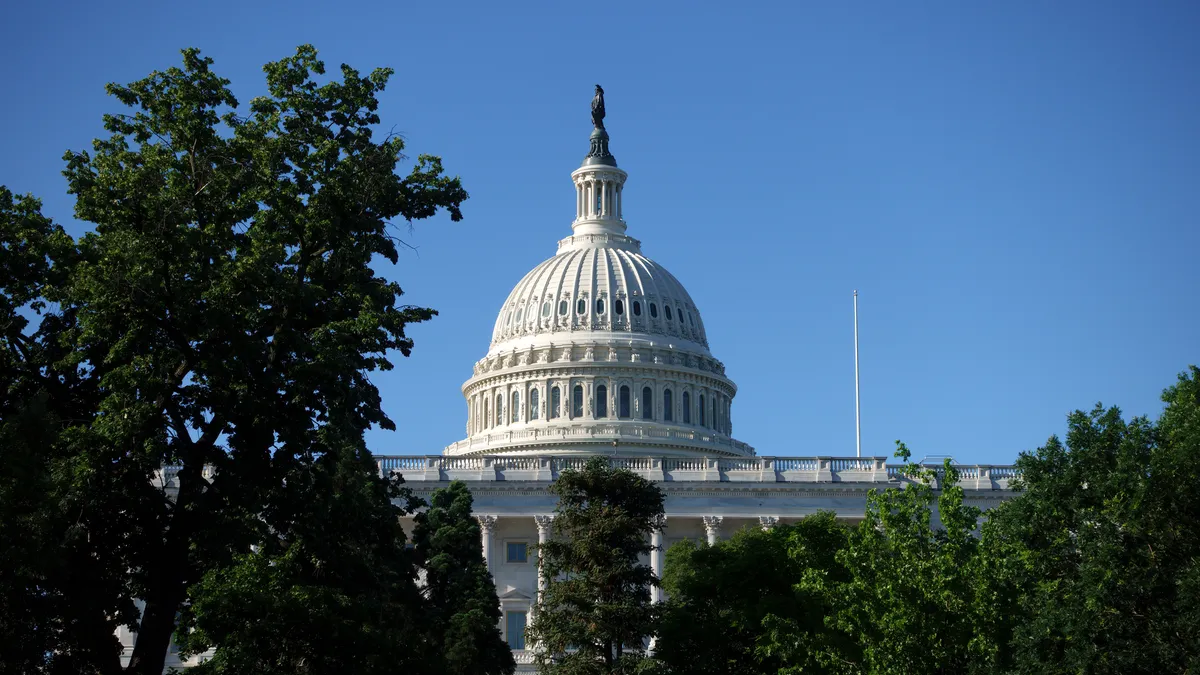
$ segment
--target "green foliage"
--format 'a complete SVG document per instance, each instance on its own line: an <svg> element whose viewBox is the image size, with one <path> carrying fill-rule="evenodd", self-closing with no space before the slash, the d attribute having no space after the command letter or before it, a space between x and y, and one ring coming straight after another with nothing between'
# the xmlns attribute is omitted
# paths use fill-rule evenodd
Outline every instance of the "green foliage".
<svg viewBox="0 0 1200 675"><path fill-rule="evenodd" d="M478 675L511 674L515 668L512 652L502 638L498 627L501 617L494 584L482 555L480 526L472 514L472 496L465 483L454 481L446 488L433 491L428 510L418 515L413 537L425 573L422 591L427 601L422 620L431 636L431 651L442 656L447 675Z"/></svg>
<svg viewBox="0 0 1200 675"><path fill-rule="evenodd" d="M678 543L668 551L662 584L667 594L654 655L673 673L698 675L755 672L835 673L846 660L855 658L858 651L845 633L826 627L825 618L831 611L828 588L847 580L846 569L837 562L836 555L846 546L849 530L837 522L831 512L811 515L793 525L781 525L767 531L746 528L714 546L697 546L688 540Z"/></svg>
<svg viewBox="0 0 1200 675"><path fill-rule="evenodd" d="M1155 424L1142 417L1125 422L1117 409L1097 406L1089 413L1078 411L1070 416L1065 446L1055 437L1034 453L1021 455L1023 496L994 510L984 532L999 557L1014 561L1009 570L1020 593L1012 644L1015 669L1021 672L1155 673L1196 671L1200 666L1200 569L1200 417L1200 370L1193 367L1162 395L1167 408Z"/></svg>
<svg viewBox="0 0 1200 675"><path fill-rule="evenodd" d="M434 316L433 310L401 304L402 288L371 271L376 256L398 261L391 222L427 218L443 208L457 221L466 195L458 179L444 176L439 158L421 156L407 177L395 174L404 146L399 137L376 138L378 95L392 73L384 68L364 76L346 65L328 81L314 49L304 45L293 56L265 66L267 93L240 110L228 84L194 48L183 51L183 64L109 91L129 111L104 116L106 135L87 152L67 152L65 173L78 218L95 226L76 243L38 214L36 202L0 190L0 368L4 377L0 446L7 473L0 481L0 538L6 563L0 573L0 626L24 626L4 634L34 637L4 642L3 662L22 672L119 672L116 626L138 629L128 672L159 674L180 610L197 633L179 638L190 646L216 645L213 670L343 672L326 655L363 649L363 672L397 653L418 608L413 563L395 516L412 506L398 483L379 477L361 438L371 424L394 429L368 376L413 348L404 328ZM298 650L270 664L253 663L237 650L287 641ZM253 626L231 597L277 609L288 619ZM169 491L151 482L163 465L179 467ZM263 588L295 588L296 593L264 594ZM46 310L35 328L24 316ZM133 598L146 601L139 618Z"/></svg>
<svg viewBox="0 0 1200 675"><path fill-rule="evenodd" d="M648 666L643 641L654 633L656 613L650 602L650 588L658 582L649 567L638 560L651 552L649 533L663 515L663 495L654 484L626 470L612 468L605 457L594 457L579 471L565 471L549 490L558 497L552 540L538 547L545 587L526 635L537 650L538 672L559 675L581 675L595 673L634 673Z"/></svg>

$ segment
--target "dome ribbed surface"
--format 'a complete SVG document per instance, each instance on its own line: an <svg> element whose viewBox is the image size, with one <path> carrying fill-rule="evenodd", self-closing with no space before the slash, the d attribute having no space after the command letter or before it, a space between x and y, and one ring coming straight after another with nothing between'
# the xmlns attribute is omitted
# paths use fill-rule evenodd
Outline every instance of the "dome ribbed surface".
<svg viewBox="0 0 1200 675"><path fill-rule="evenodd" d="M493 350L507 342L535 335L563 333L564 341L581 338L580 331L669 336L695 343L707 354L707 341L700 315L687 291L665 268L641 254L635 242L633 246L625 245L586 247L569 246L533 269L518 283L505 302L495 324L492 342Z"/></svg>

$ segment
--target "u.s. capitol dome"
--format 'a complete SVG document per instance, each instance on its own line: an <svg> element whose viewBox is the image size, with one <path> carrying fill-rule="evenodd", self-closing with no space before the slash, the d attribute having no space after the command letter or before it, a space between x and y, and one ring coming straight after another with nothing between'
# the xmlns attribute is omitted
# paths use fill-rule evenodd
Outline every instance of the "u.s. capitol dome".
<svg viewBox="0 0 1200 675"><path fill-rule="evenodd" d="M489 350L462 389L468 405L467 438L445 448L446 455L540 454L551 448L557 454L593 454L603 450L619 454L753 456L752 447L733 439L732 404L737 388L710 352L700 309L680 281L642 252L640 241L627 235L623 211L623 189L627 176L609 151L607 131L596 128L584 164L571 173L577 197L571 235L559 241L556 253L523 276L498 312Z"/></svg>

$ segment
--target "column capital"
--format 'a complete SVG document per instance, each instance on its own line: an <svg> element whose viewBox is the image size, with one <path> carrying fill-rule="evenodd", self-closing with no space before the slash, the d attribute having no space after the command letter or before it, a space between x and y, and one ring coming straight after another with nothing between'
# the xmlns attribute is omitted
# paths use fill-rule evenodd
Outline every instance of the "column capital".
<svg viewBox="0 0 1200 675"><path fill-rule="evenodd" d="M534 518L538 531L539 535L548 535L554 519L554 515L535 515Z"/></svg>
<svg viewBox="0 0 1200 675"><path fill-rule="evenodd" d="M713 534L718 533L723 520L723 516L703 516L702 519L705 529L710 535Z"/></svg>
<svg viewBox="0 0 1200 675"><path fill-rule="evenodd" d="M778 524L779 518L775 516L761 516L758 518L760 525L764 531L768 531Z"/></svg>
<svg viewBox="0 0 1200 675"><path fill-rule="evenodd" d="M497 521L498 517L494 515L475 515L483 533L488 534L492 532Z"/></svg>

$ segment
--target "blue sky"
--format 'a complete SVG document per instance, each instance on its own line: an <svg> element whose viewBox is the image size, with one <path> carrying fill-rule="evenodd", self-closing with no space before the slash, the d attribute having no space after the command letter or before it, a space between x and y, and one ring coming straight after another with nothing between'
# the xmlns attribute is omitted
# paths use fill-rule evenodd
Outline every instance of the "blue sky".
<svg viewBox="0 0 1200 675"><path fill-rule="evenodd" d="M486 351L495 314L512 286L568 233L575 199L569 176L587 151L588 105L595 82L605 86L613 153L630 175L625 194L629 233L686 285L704 317L712 349L741 389L734 402L734 434L767 455L853 455L854 415L851 291L859 288L864 454L890 454L898 437L920 455L948 454L963 462L1005 463L1065 429L1065 413L1103 401L1131 414L1158 414L1160 393L1187 364L1200 362L1200 139L1199 4L1192 2L451 3L299 2L14 3L0 26L0 184L42 197L46 212L79 234L61 173L64 150L86 148L117 103L102 92L106 81L128 82L179 62L178 49L194 45L213 57L243 103L262 91L261 65L312 42L329 65L392 66L397 72L381 103L383 126L407 137L410 153L438 153L471 191L463 222L424 221L404 236L419 249L386 272L404 286L409 302L438 308L441 316L410 331L418 343L412 357L376 379L399 432L372 431L368 440L377 454L432 454L464 435L465 409L459 387Z"/></svg>

